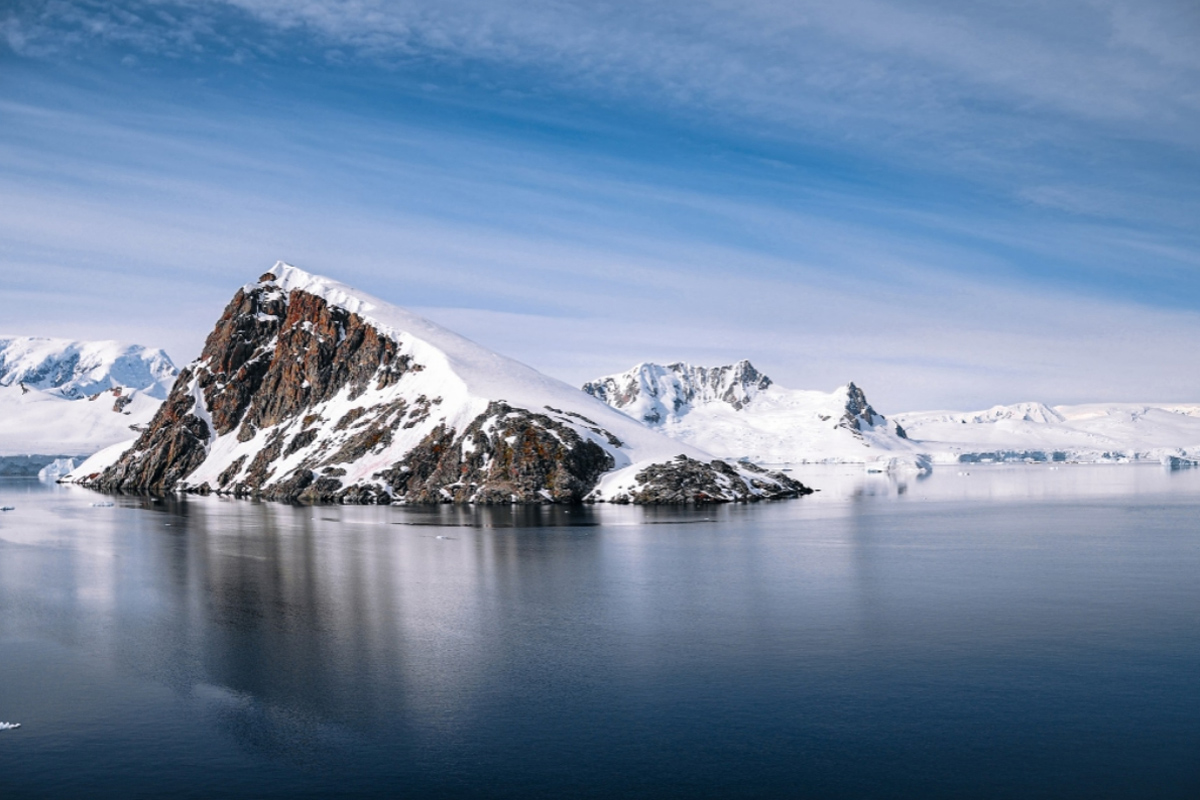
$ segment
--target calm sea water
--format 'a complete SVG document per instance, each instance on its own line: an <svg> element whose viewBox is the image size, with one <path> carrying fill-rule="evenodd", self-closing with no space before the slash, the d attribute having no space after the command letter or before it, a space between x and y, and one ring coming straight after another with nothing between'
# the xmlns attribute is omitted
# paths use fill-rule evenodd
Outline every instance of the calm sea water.
<svg viewBox="0 0 1200 800"><path fill-rule="evenodd" d="M151 500L13 480L0 483L0 534L0 718L23 726L0 734L0 795L7 797L1087 797L1200 798L1200 471L1171 473L1154 466L942 469L921 482L826 469L802 476L826 491L796 502L693 510L590 508L503 509L304 507L206 498Z"/></svg>

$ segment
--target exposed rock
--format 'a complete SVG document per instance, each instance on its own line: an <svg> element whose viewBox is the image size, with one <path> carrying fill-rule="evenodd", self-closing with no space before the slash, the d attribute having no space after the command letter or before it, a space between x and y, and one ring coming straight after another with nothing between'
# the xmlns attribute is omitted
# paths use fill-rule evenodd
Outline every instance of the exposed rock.
<svg viewBox="0 0 1200 800"><path fill-rule="evenodd" d="M193 380L193 374L186 367L180 374L171 393L148 427L118 462L104 472L94 484L100 489L136 489L158 491L168 491L204 461L211 431L207 422L192 412L197 400L188 390Z"/></svg>
<svg viewBox="0 0 1200 800"><path fill-rule="evenodd" d="M811 494L813 490L781 473L771 472L756 467L751 470L760 474L763 478L749 478L724 461L716 460L706 463L681 455L668 462L651 465L637 475L638 488L610 500L616 503L658 504L696 504L730 502L754 502L759 500L793 498Z"/></svg>
<svg viewBox="0 0 1200 800"><path fill-rule="evenodd" d="M860 388L852 382L847 385L847 398L845 406L845 412L839 422L840 426L848 429L860 435L864 428L870 428L887 423L885 418L873 409ZM898 430L898 435L907 438Z"/></svg>
<svg viewBox="0 0 1200 800"><path fill-rule="evenodd" d="M458 436L440 426L392 468L380 474L394 495L416 503L443 502L508 503L579 502L591 491L600 475L613 467L613 457L594 442L582 439L575 430L549 417L494 402Z"/></svg>

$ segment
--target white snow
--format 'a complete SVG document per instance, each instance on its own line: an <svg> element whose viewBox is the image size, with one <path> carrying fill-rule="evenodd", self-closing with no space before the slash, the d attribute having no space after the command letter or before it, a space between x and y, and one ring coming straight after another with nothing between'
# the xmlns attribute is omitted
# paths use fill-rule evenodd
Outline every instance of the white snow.
<svg viewBox="0 0 1200 800"><path fill-rule="evenodd" d="M92 455L72 470L69 474L62 476L59 480L63 482L77 482L87 480L98 475L118 460L122 454L135 444L136 439L129 439L109 446Z"/></svg>
<svg viewBox="0 0 1200 800"><path fill-rule="evenodd" d="M177 371L163 351L109 341L87 342L30 337L0 337L0 456L34 454L90 455L101 448L131 436L130 426L148 424L166 396Z"/></svg>
<svg viewBox="0 0 1200 800"><path fill-rule="evenodd" d="M746 459L761 464L814 464L863 463L868 472L928 471L932 465L979 461L1059 461L1112 463L1154 460L1175 467L1200 465L1200 404L1153 404L1107 403L1052 407L1040 402L1026 402L969 412L942 411L912 412L884 417L859 408L857 425L853 424L853 383L828 393L785 389L771 383L744 361L727 367L708 368L679 365L640 364L627 372L595 380L584 388L661 432L725 458ZM742 387L728 381L733 374L749 378ZM908 437L898 435L897 423Z"/></svg>
<svg viewBox="0 0 1200 800"><path fill-rule="evenodd" d="M643 362L627 372L598 379L584 386L624 412L667 435L724 458L743 459L762 464L811 463L874 463L884 470L926 468L919 446L899 436L893 422L864 410L856 418L852 407L853 383L829 392L794 390L777 386L745 361L723 367L708 368L679 363L665 366Z"/></svg>

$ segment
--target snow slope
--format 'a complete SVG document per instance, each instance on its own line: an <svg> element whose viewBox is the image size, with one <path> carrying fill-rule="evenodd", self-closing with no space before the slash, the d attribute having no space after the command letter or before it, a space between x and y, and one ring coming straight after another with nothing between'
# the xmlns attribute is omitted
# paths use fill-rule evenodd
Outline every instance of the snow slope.
<svg viewBox="0 0 1200 800"><path fill-rule="evenodd" d="M768 464L795 463L861 463L890 468L906 467L925 468L921 448L906 438L903 430L872 409L859 387L851 383L829 393L781 388L744 360L732 365L709 368L680 363L665 365L642 363L626 372L598 379L585 385L582 390L671 437L721 456Z"/></svg>
<svg viewBox="0 0 1200 800"><path fill-rule="evenodd" d="M1038 461L1117 462L1150 460L1176 463L1200 460L1200 404L1161 404L1105 403L1049 407L1040 403L1023 403L973 412L933 411L896 414L893 418L940 463L967 461Z"/></svg>
<svg viewBox="0 0 1200 800"><path fill-rule="evenodd" d="M31 337L0 337L0 456L31 454L89 455L110 444L130 438L132 427L148 423L168 393L177 371L164 351L109 341L87 342Z"/></svg>

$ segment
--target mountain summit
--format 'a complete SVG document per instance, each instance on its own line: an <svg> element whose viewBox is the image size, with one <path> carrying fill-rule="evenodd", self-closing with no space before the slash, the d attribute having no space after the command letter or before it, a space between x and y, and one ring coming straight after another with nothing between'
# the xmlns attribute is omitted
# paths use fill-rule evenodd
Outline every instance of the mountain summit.
<svg viewBox="0 0 1200 800"><path fill-rule="evenodd" d="M201 356L182 370L167 400L145 433L103 473L82 476L84 481L108 489L182 490L317 501L533 503L590 500L649 503L744 500L797 496L810 490L780 474L715 460L705 452L665 437L573 388L375 297L280 262L257 281L239 289L208 337Z"/></svg>

